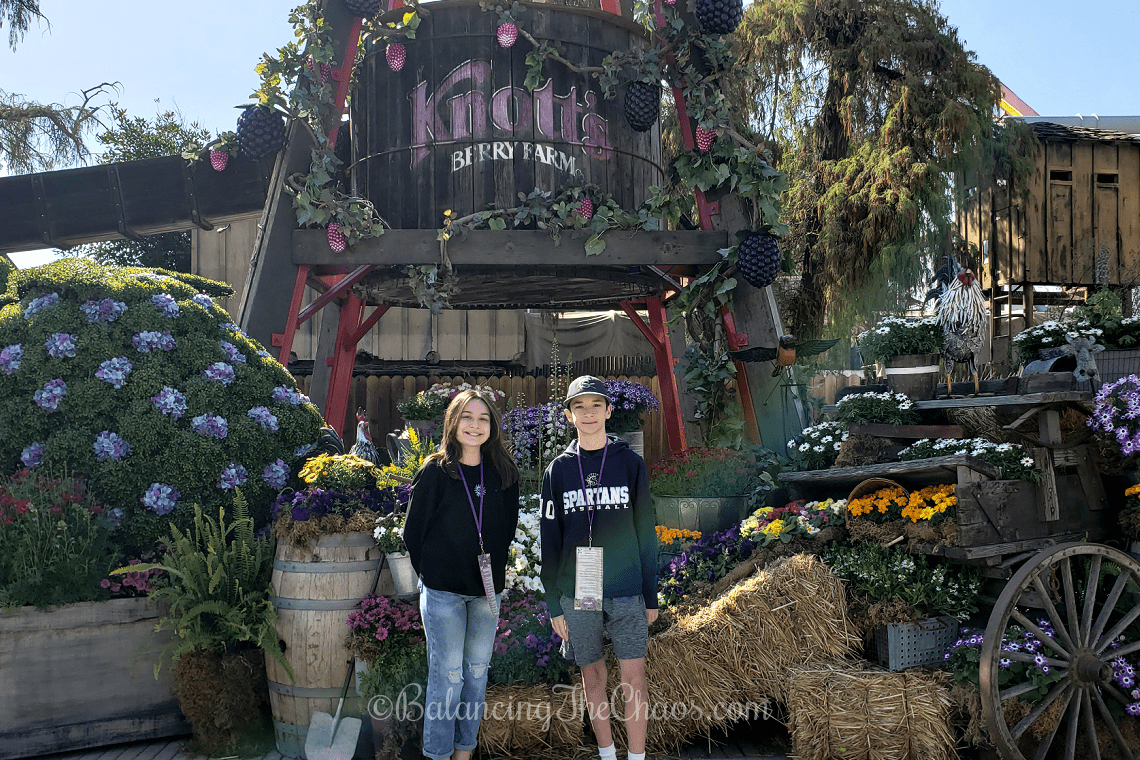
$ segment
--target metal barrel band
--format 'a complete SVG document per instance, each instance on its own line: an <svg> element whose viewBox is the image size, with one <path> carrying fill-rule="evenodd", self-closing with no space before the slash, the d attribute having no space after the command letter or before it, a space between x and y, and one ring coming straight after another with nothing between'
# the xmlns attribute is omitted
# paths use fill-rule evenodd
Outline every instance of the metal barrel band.
<svg viewBox="0 0 1140 760"><path fill-rule="evenodd" d="M274 602L274 606L278 609L297 610L324 611L353 610L359 607L360 599L314 600L277 597Z"/></svg>
<svg viewBox="0 0 1140 760"><path fill-rule="evenodd" d="M378 567L381 561L380 559L349 562L296 562L273 559L273 568L282 572L305 573L347 573L373 571Z"/></svg>

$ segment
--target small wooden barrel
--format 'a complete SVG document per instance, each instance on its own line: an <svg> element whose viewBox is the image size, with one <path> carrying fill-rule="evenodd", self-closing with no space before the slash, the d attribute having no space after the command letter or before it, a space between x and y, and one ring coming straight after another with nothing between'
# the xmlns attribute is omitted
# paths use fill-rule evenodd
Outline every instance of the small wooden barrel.
<svg viewBox="0 0 1140 760"><path fill-rule="evenodd" d="M327 534L303 549L283 541L278 543L272 574L272 582L278 619L276 627L284 655L294 672L295 680L271 656L265 659L277 749L287 757L303 757L303 749L312 713L320 711L334 715L353 657L344 643L348 633L346 619L373 587L382 556L371 533ZM350 688L342 712L343 716L364 716L367 707Z"/></svg>
<svg viewBox="0 0 1140 760"><path fill-rule="evenodd" d="M936 388L941 376L939 362L940 354L915 354L895 357L889 361L883 371L888 385L894 392L905 394L913 400L928 400L934 398Z"/></svg>

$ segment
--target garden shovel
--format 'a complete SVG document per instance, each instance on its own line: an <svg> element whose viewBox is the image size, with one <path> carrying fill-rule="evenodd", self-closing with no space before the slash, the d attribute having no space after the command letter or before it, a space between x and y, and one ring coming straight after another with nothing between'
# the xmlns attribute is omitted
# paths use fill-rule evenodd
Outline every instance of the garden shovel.
<svg viewBox="0 0 1140 760"><path fill-rule="evenodd" d="M312 714L304 748L305 760L351 760L355 752L362 723L360 718L353 717L341 718L341 712L354 669L354 665L351 661L348 666L348 672L336 712L335 717L324 712L316 712Z"/></svg>

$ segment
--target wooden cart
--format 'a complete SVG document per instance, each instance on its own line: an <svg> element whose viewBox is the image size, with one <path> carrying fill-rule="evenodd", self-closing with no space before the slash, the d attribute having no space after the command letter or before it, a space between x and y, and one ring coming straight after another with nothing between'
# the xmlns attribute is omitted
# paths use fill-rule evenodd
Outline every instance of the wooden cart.
<svg viewBox="0 0 1140 760"><path fill-rule="evenodd" d="M1117 522L1101 483L1095 448L1085 443L1086 435L1063 436L1059 417L1066 406L1092 401L1090 393L1068 392L914 402L920 410L1000 405L1016 419L1004 427L1019 434L1047 476L1042 484L1003 479L999 468L963 455L877 465L781 474L793 498L814 498L837 493L871 477L887 477L906 487L955 482L961 539L958 546L912 545L910 550L981 566L985 575L1006 581L990 610L981 652L980 680L983 715L999 755L1007 760L1086 757L1140 759L1140 738L1121 733L1123 707L1136 702L1114 679L1114 660L1140 652L1140 563L1126 552L1095 542L1111 538ZM1025 714L1008 709L1010 701L1037 688L1032 682L1003 688L1001 674L1011 662L1042 663L1049 667L1052 682L1044 698ZM1035 653L1007 643L1013 625L1030 632L1045 645ZM1128 630L1127 644L1117 640Z"/></svg>

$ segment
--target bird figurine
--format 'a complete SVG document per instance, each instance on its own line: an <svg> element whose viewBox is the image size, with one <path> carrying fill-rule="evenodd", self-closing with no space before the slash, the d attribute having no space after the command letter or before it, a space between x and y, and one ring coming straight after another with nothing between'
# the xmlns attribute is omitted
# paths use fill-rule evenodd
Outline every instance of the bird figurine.
<svg viewBox="0 0 1140 760"><path fill-rule="evenodd" d="M974 393L980 391L978 357L986 339L989 317L983 292L974 274L956 261L952 254L944 266L937 270L931 283L937 283L936 287L929 291L925 300L937 299L936 315L943 332L942 356L944 360L948 396L951 389L951 378L955 363L966 364L968 374L974 379Z"/></svg>
<svg viewBox="0 0 1140 760"><path fill-rule="evenodd" d="M357 427L356 441L352 446L349 453L367 460L378 466L382 464L379 450L373 443L364 409L357 409L356 416L358 422Z"/></svg>
<svg viewBox="0 0 1140 760"><path fill-rule="evenodd" d="M753 362L775 360L776 368L772 374L774 378L785 368L793 365L798 358L805 358L824 353L838 342L838 339L826 340L813 339L797 344L794 336L786 335L780 337L778 347L757 346L728 352L728 356L733 360L745 362Z"/></svg>

